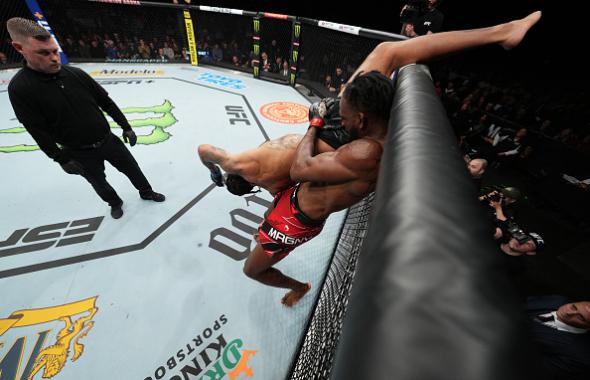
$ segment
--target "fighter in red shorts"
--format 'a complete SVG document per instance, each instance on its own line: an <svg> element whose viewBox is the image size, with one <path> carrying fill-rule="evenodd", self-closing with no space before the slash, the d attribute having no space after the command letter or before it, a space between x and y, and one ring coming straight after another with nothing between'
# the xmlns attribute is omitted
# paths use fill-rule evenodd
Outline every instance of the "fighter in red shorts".
<svg viewBox="0 0 590 380"><path fill-rule="evenodd" d="M283 258L288 255L291 251L300 245L307 242L320 233L324 225L325 220L313 220L307 216L299 209L297 195L299 184L276 194L273 203L273 208L267 216L259 228L259 243L266 254L270 257Z"/></svg>
<svg viewBox="0 0 590 380"><path fill-rule="evenodd" d="M299 186L292 181L289 174L297 147L303 136L291 134L264 143L257 148L237 154L230 154L222 149L204 143L197 148L202 162L211 171L211 179L219 186L225 186L232 194L241 195L252 193L255 186L265 189L275 196L273 203L258 231L258 243L247 259L243 271L247 276L267 285L292 289L283 298L282 303L287 306L292 306L311 288L311 284L303 283L285 275L273 266L295 248L319 234L326 220L312 220L299 210L297 194ZM348 133L340 126L339 105L338 99L327 99L310 105L310 120L320 120L329 127L319 130L318 139L314 145L317 152L331 152L350 141ZM221 169L226 172L225 179Z"/></svg>
<svg viewBox="0 0 590 380"><path fill-rule="evenodd" d="M304 239L310 239L319 233L320 225L331 213L348 208L374 191L386 136L393 97L393 87L390 78L394 70L412 63L421 62L470 48L497 43L505 49L511 49L517 46L531 27L541 18L541 12L535 12L522 19L486 28L430 34L399 42L386 42L379 44L360 66L341 91L339 109L340 123L352 140L337 148L324 151L318 148L322 141L323 125L331 125L323 116L330 114L328 106L328 113L323 113L321 107L312 108L311 128L299 142L294 153L291 148L277 154L278 159L270 153L262 160L254 156L254 169L248 169L248 161L231 168L223 159L216 161L201 155L202 160L211 170L214 181L221 185L221 174L215 163L231 173L250 173L242 176L247 186L246 193L252 190L251 184L257 184L277 194L276 205L259 231L263 236L261 240L266 249L259 243L246 260L244 271L248 276L267 285L292 289L283 298L282 303L290 307L298 302L310 289L311 285L297 281L283 274L273 266L291 250L291 246L302 244ZM295 228L297 235L286 235L294 225L302 229ZM274 166L278 169L274 173L262 170ZM289 175L285 176L284 167L291 164ZM315 221L318 225L302 222L302 218L307 221ZM293 188L292 182L301 184Z"/></svg>

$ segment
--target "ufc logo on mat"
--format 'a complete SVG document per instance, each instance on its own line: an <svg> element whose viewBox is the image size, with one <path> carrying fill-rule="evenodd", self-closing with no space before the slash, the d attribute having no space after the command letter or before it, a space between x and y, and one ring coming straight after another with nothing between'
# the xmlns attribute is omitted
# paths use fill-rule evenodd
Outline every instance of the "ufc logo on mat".
<svg viewBox="0 0 590 380"><path fill-rule="evenodd" d="M0 258L3 257L25 253L47 249L53 246L59 247L91 241L105 216L98 217L54 224L31 228L20 229L15 231L5 240L0 242Z"/></svg>

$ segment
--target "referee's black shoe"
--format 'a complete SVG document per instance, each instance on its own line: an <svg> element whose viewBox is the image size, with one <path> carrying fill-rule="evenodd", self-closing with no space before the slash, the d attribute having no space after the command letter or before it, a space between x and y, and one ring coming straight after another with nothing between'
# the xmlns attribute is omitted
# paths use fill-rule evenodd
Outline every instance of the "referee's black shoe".
<svg viewBox="0 0 590 380"><path fill-rule="evenodd" d="M155 202L164 202L165 200L165 196L162 194L152 191L151 191L147 193L140 194L140 197L145 200L151 200Z"/></svg>
<svg viewBox="0 0 590 380"><path fill-rule="evenodd" d="M114 219L118 219L122 217L123 213L122 206L122 201L119 205L115 206L111 206L111 215Z"/></svg>

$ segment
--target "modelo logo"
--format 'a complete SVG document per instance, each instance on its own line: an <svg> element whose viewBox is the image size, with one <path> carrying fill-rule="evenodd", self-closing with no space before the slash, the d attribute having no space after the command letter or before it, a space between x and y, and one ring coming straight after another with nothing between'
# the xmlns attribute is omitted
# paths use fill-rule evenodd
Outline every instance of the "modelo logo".
<svg viewBox="0 0 590 380"><path fill-rule="evenodd" d="M55 245L59 247L91 241L105 216L98 217L67 222L52 224L29 229L30 228L20 229L15 231L5 240L0 242L0 258L3 257L47 249Z"/></svg>

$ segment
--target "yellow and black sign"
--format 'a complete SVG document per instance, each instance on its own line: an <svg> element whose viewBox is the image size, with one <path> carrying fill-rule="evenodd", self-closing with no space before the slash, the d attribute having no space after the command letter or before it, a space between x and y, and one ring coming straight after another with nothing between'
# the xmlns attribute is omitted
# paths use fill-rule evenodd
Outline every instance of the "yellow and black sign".
<svg viewBox="0 0 590 380"><path fill-rule="evenodd" d="M61 372L72 352L71 361L75 362L81 357L84 351L84 345L79 341L86 336L95 324L92 319L98 310L96 303L97 296L68 304L45 308L14 311L7 319L0 319L0 338L9 330L17 328L30 327L36 328L37 341L31 351L25 347L26 336L20 337L14 341L6 353L0 361L0 374L3 379L22 379L33 380L36 374L42 370L42 378L51 378ZM57 322L61 325L53 344L45 346L45 340ZM30 357L23 363L23 356L24 352L31 352ZM19 373L22 368L24 373Z"/></svg>
<svg viewBox="0 0 590 380"><path fill-rule="evenodd" d="M189 10L184 10L184 18L187 36L189 48L191 64L194 65L198 65L197 53L197 49L192 20Z"/></svg>

